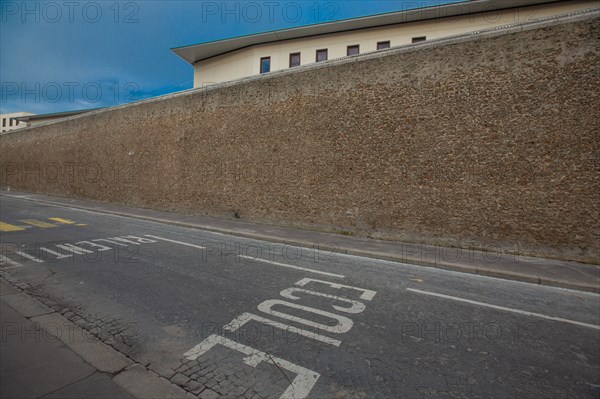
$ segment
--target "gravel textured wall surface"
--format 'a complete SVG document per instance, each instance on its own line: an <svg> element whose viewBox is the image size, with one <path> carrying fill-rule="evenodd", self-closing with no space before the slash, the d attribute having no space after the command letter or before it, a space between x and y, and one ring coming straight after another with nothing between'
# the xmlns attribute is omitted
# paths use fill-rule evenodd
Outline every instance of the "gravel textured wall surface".
<svg viewBox="0 0 600 399"><path fill-rule="evenodd" d="M122 203L135 206L242 219L368 236L465 247L493 246L528 253L597 263L600 246L600 24L597 16L527 31L417 47L248 80L210 90L199 91L100 112L1 136L2 185L25 191Z"/></svg>

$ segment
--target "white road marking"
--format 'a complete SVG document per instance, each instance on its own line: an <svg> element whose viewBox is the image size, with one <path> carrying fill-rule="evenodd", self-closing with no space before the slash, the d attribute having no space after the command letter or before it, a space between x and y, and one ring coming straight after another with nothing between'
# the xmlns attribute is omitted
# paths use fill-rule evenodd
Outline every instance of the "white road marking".
<svg viewBox="0 0 600 399"><path fill-rule="evenodd" d="M122 246L126 247L129 245L121 243L112 240L106 239L94 239L91 241L96 242L101 242L99 241L106 242L107 242L118 245L118 246Z"/></svg>
<svg viewBox="0 0 600 399"><path fill-rule="evenodd" d="M353 327L353 321L345 316L338 315L333 313L294 303L281 300L267 300L256 306L260 311L264 313L310 326L319 330L340 334L348 332ZM272 307L277 305L303 310L303 311L316 314L337 321L336 326L330 326L285 313L273 310Z"/></svg>
<svg viewBox="0 0 600 399"><path fill-rule="evenodd" d="M60 259L72 257L72 254L64 254L56 252L44 247L41 247L40 250L41 250L55 256L57 260Z"/></svg>
<svg viewBox="0 0 600 399"><path fill-rule="evenodd" d="M75 244L79 245L84 244L93 247L93 250L75 245L70 243L55 244L56 249L64 250L67 253L61 253L45 247L41 247L40 250L57 258L55 260L73 257L75 255L80 255L93 254L95 250L97 252L112 250L115 248L95 243L101 241L106 242L120 246L128 247L128 243L138 245L143 244L156 243L157 241L130 235L124 237L135 240L136 242L120 237L112 237L112 239L94 239L90 241L80 241ZM44 263L45 261L23 251L15 250L14 253L20 255L22 260L23 258L31 260L38 263ZM25 266L5 256L1 260L5 263L13 264L13 267L20 267Z"/></svg>
<svg viewBox="0 0 600 399"><path fill-rule="evenodd" d="M315 282L328 285L333 288L337 289L344 288L356 290L362 292L360 298L364 300L371 301L376 294L376 291L361 288L352 286L339 284L326 281L309 278L305 278L295 283L295 284L299 286L304 286L310 282Z"/></svg>
<svg viewBox="0 0 600 399"><path fill-rule="evenodd" d="M24 258L26 258L38 263L44 263L44 261L26 253L22 251L16 251L15 253L19 254L20 255Z"/></svg>
<svg viewBox="0 0 600 399"><path fill-rule="evenodd" d="M143 238L136 236L130 235L128 235L121 238L126 239L128 238L136 240L138 243L147 244L156 243L159 241L149 239L147 238Z"/></svg>
<svg viewBox="0 0 600 399"><path fill-rule="evenodd" d="M6 263L12 266L10 267L5 267L2 269L9 269L13 268L22 267L23 265L5 256L0 254L0 263Z"/></svg>
<svg viewBox="0 0 600 399"><path fill-rule="evenodd" d="M407 263L408 261L398 261L379 259L358 255L339 253L335 253L337 257L347 258L371 263L375 265L385 264L399 266L403 267L405 271L412 271L421 273L425 272L471 279L496 283L520 285L526 286L530 288L535 285L535 289L551 291L556 291L560 293L569 293L592 298L596 301L598 294L596 293L581 291L575 289L541 285L537 284L532 284L528 282L501 280L496 277L481 275L475 275L468 273L445 269L424 268L423 266ZM3 197L31 202L41 203L47 206L56 208L67 209L76 212L91 214L106 217L124 219L130 221L134 220L157 225L165 224L170 224L171 220L154 219L132 216L126 216L111 212L94 210L88 208L76 207L65 204L59 204L25 196L0 193L0 197ZM211 235L216 235L226 237L231 237L231 233L223 233L196 228L184 227L185 229L194 230L200 230ZM183 233L172 232L173 234L189 236L196 237L187 232ZM255 239L247 238L248 240L261 241L260 239ZM31 226L24 225L19 227L27 228Z"/></svg>
<svg viewBox="0 0 600 399"><path fill-rule="evenodd" d="M127 243L135 245L141 245L137 242L132 241L121 237L111 237L112 240L116 240L118 241Z"/></svg>
<svg viewBox="0 0 600 399"><path fill-rule="evenodd" d="M90 241L81 241L76 243L77 244L85 244L91 246L95 248L100 248L96 251L100 252L110 250L112 250L112 247L110 247L94 243Z"/></svg>
<svg viewBox="0 0 600 399"><path fill-rule="evenodd" d="M243 255L239 255L239 258L242 258L256 261L263 262L283 267L291 268L295 269L328 276L340 278L344 278L346 276L313 269L297 266L272 261ZM196 248L201 249L207 249L203 246L201 246L184 242L146 234L145 237L150 237L159 240L178 244Z"/></svg>
<svg viewBox="0 0 600 399"><path fill-rule="evenodd" d="M146 237L150 237L158 240L165 241L182 245L196 248L201 249L207 249L203 246L201 246L184 242L173 240L156 236L152 235L145 235Z"/></svg>
<svg viewBox="0 0 600 399"><path fill-rule="evenodd" d="M421 290L409 288L406 289L408 291L441 298L467 303L490 308L530 316L542 318L550 320L568 323L593 329L600 330L600 326L562 318L527 311L495 305L487 303L470 300L463 298Z"/></svg>
<svg viewBox="0 0 600 399"><path fill-rule="evenodd" d="M244 313L223 327L225 330L234 331L238 329L249 321L255 321L289 332L295 333L303 336L309 338L329 344L338 347L341 343L341 341L323 335L275 321L250 313Z"/></svg>
<svg viewBox="0 0 600 399"><path fill-rule="evenodd" d="M302 288L291 287L284 290L280 292L280 295L286 298L294 300L298 300L301 298L293 294L299 292L307 293L307 294L321 297L333 299L338 301L345 302L352 305L349 307L343 307L335 305L332 305L334 309L344 312L349 313L355 314L363 312L365 308L364 304L360 302L342 297L309 290Z"/></svg>
<svg viewBox="0 0 600 399"><path fill-rule="evenodd" d="M275 366L292 372L297 375L290 385L280 397L280 399L302 399L307 396L320 376L320 374L316 372L297 365L280 358L272 356L268 354L218 335L211 335L199 344L184 354L184 357L190 360L195 360L216 345L219 344L247 355L242 361L248 365L256 368L261 362L270 363L275 363Z"/></svg>
<svg viewBox="0 0 600 399"><path fill-rule="evenodd" d="M332 273L322 271L303 267L287 264L277 262L259 258L250 257L250 256L241 255L238 257L242 258L262 262L272 264L277 266L295 269L323 275L339 278L344 278L345 276L343 275Z"/></svg>
<svg viewBox="0 0 600 399"><path fill-rule="evenodd" d="M57 248L62 249L77 255L82 255L86 253L93 253L92 251L69 244L65 243L66 244L56 245Z"/></svg>

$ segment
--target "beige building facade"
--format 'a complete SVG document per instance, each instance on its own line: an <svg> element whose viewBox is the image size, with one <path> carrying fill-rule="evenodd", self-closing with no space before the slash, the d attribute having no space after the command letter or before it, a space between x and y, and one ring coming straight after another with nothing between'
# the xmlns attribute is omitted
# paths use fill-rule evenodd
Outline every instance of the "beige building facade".
<svg viewBox="0 0 600 399"><path fill-rule="evenodd" d="M18 118L33 115L33 114L25 112L18 112L14 113L0 114L0 132L6 132L26 127L29 125L24 122L19 120Z"/></svg>
<svg viewBox="0 0 600 399"><path fill-rule="evenodd" d="M505 26L521 22L534 21L551 17L597 8L600 4L599 0L582 0L554 1L526 0L513 1L509 0L477 0L460 3L403 11L284 30L177 48L172 51L194 66L194 89L251 76L312 64L322 61L372 52L398 46L408 45Z"/></svg>

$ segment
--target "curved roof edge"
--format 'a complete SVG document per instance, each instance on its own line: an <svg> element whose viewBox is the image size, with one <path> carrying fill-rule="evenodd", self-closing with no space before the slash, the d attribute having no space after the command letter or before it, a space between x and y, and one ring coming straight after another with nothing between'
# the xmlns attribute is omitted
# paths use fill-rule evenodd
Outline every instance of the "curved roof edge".
<svg viewBox="0 0 600 399"><path fill-rule="evenodd" d="M250 46L319 35L390 25L483 12L547 3L559 2L565 0L467 0L433 6L398 11L330 22L309 25L237 37L175 48L170 49L176 54L190 64Z"/></svg>

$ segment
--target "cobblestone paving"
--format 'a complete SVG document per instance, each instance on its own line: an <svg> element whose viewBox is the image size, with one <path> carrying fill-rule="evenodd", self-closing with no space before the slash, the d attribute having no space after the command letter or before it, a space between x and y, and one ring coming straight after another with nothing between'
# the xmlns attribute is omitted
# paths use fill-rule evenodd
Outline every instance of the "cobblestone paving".
<svg viewBox="0 0 600 399"><path fill-rule="evenodd" d="M30 295L55 311L60 313L67 319L88 332L106 344L130 357L134 356L140 346L140 343L137 328L134 324L125 322L112 316L92 311L89 306L81 306L69 304L64 298L55 298L45 290L43 284L33 285L12 279L7 275L3 276Z"/></svg>
<svg viewBox="0 0 600 399"><path fill-rule="evenodd" d="M296 376L288 372L286 373L273 364L260 363L256 369L246 365L243 361L244 355L224 348L215 347L192 362L184 359L180 367L175 370L176 372L171 381L201 398L223 397L256 399L263 398L279 398Z"/></svg>

